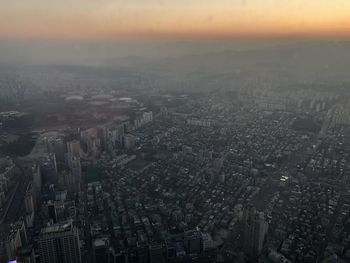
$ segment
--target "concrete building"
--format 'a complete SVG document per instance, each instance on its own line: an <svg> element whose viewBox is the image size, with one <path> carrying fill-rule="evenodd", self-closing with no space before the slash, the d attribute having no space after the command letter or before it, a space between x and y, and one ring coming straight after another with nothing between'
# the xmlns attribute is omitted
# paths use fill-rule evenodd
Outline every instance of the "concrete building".
<svg viewBox="0 0 350 263"><path fill-rule="evenodd" d="M37 192L40 192L41 190L42 184L41 171L39 163L37 163L32 167L33 179L33 190Z"/></svg>
<svg viewBox="0 0 350 263"><path fill-rule="evenodd" d="M191 255L196 254L200 254L201 252L201 234L199 231L193 230L194 231L189 231L185 233L184 240L184 244L187 254Z"/></svg>
<svg viewBox="0 0 350 263"><path fill-rule="evenodd" d="M40 258L40 262L45 263L80 263L81 261L80 243L79 238L78 229L72 225L72 221L68 221L61 223L51 225L42 229L39 238L38 243Z"/></svg>
<svg viewBox="0 0 350 263"><path fill-rule="evenodd" d="M12 160L13 159L7 158L0 158L0 208L4 205L9 188L10 184L14 181L12 179L14 178L15 172L15 165Z"/></svg>
<svg viewBox="0 0 350 263"><path fill-rule="evenodd" d="M33 245L29 245L22 247L17 250L16 261L18 263L36 263L36 260Z"/></svg>
<svg viewBox="0 0 350 263"><path fill-rule="evenodd" d="M74 140L67 142L67 150L68 156L73 157L80 157L80 153L81 149L80 142L77 140Z"/></svg>
<svg viewBox="0 0 350 263"><path fill-rule="evenodd" d="M26 225L30 228L33 227L34 221L34 215L35 211L34 204L34 195L33 190L32 183L30 183L27 188L24 199L25 209L26 216L25 214L26 221Z"/></svg>
<svg viewBox="0 0 350 263"><path fill-rule="evenodd" d="M94 257L93 262L96 263L109 262L109 247L110 241L108 237L100 237L102 238L98 238L93 241L93 253Z"/></svg>
<svg viewBox="0 0 350 263"><path fill-rule="evenodd" d="M50 137L48 138L44 138L44 142L46 143L47 151L47 152L55 154L57 161L58 162L62 163L65 161L66 145L63 139L61 138L54 138Z"/></svg>
<svg viewBox="0 0 350 263"><path fill-rule="evenodd" d="M140 113L138 117L134 120L134 129L137 129L153 121L153 112L151 111L147 111L149 112L144 112Z"/></svg>
<svg viewBox="0 0 350 263"><path fill-rule="evenodd" d="M202 250L203 252L208 250L214 247L213 239L212 238L210 234L208 233L203 233L201 234L202 244Z"/></svg>
<svg viewBox="0 0 350 263"><path fill-rule="evenodd" d="M243 225L243 249L245 254L250 261L255 262L262 251L263 247L264 240L268 230L268 223L265 216L263 212L258 212L254 207L249 207L244 210L242 219Z"/></svg>
<svg viewBox="0 0 350 263"><path fill-rule="evenodd" d="M164 247L162 243L151 243L149 246L149 254L150 262L161 262L164 258Z"/></svg>
<svg viewBox="0 0 350 263"><path fill-rule="evenodd" d="M124 146L127 150L131 150L135 147L136 137L134 135L128 134L124 136Z"/></svg>
<svg viewBox="0 0 350 263"><path fill-rule="evenodd" d="M10 231L5 241L5 246L7 257L9 260L17 258L16 257L17 250L21 247L26 245L27 241L27 235L25 226L24 221L19 221L10 226Z"/></svg>
<svg viewBox="0 0 350 263"><path fill-rule="evenodd" d="M79 158L73 158L71 162L71 177L68 184L68 181L67 183L68 191L71 193L77 193L80 189L80 185L82 181L82 172L81 163Z"/></svg>
<svg viewBox="0 0 350 263"><path fill-rule="evenodd" d="M46 184L52 184L56 183L58 178L57 173L57 167L56 158L55 154L49 153L51 154L48 154L40 160L40 168L41 178L45 185Z"/></svg>
<svg viewBox="0 0 350 263"><path fill-rule="evenodd" d="M80 133L81 141L81 147L85 154L88 156L92 158L96 158L99 153L101 149L101 140L98 135L98 130L94 128L90 128L90 129L85 130Z"/></svg>

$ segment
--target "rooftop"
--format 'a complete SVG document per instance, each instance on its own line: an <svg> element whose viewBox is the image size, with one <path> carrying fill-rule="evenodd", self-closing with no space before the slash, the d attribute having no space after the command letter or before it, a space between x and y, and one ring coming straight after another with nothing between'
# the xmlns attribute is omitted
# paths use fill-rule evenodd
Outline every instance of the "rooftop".
<svg viewBox="0 0 350 263"><path fill-rule="evenodd" d="M46 227L41 230L41 234L46 234L59 233L64 232L71 231L72 227L72 221L66 221L68 222L64 222L52 225Z"/></svg>

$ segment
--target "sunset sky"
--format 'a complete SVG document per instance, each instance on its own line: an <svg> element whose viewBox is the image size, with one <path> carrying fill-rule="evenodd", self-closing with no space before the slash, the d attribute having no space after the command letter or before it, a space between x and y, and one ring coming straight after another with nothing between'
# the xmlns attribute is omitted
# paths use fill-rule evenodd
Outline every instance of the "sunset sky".
<svg viewBox="0 0 350 263"><path fill-rule="evenodd" d="M182 39L186 38L197 39L212 39L246 37L345 37L350 36L350 0L171 0L27 0L0 0L0 39L7 39L149 39Z"/></svg>

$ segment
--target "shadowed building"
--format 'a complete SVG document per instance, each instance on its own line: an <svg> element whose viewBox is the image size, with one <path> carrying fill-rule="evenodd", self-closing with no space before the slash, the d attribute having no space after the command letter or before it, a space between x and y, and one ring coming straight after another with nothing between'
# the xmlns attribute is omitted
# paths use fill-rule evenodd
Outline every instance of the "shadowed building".
<svg viewBox="0 0 350 263"><path fill-rule="evenodd" d="M243 248L244 252L248 259L252 262L256 262L256 261L262 250L264 241L268 228L268 223L265 216L263 212L259 212L253 207L249 207L244 210L242 219L243 225Z"/></svg>
<svg viewBox="0 0 350 263"><path fill-rule="evenodd" d="M49 226L42 229L40 235L38 242L39 251L40 257L40 262L45 263L80 263L81 261L80 243L79 238L78 229L72 225L72 221L67 221L69 222L60 223Z"/></svg>
<svg viewBox="0 0 350 263"><path fill-rule="evenodd" d="M10 226L10 231L5 241L5 246L6 252L8 259L12 259L16 258L17 249L21 247L26 245L27 241L27 235L24 222L22 221L18 221L18 222Z"/></svg>

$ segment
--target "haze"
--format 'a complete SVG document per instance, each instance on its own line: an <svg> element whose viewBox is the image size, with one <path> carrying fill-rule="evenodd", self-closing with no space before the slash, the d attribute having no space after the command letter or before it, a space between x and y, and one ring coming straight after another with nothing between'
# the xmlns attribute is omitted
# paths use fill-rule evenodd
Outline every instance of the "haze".
<svg viewBox="0 0 350 263"><path fill-rule="evenodd" d="M0 4L0 37L4 39L10 38L79 39L102 39L141 38L152 39L205 38L256 37L277 36L281 37L300 36L304 37L333 36L348 36L350 32L350 3L346 1L335 1L329 0L307 1L297 0L293 1L269 0L226 0L220 1L198 0L191 1L145 0L137 1L133 0L123 1L104 0L100 1L82 0L71 1L65 0L61 1L31 0L26 1L14 0L2 0Z"/></svg>

